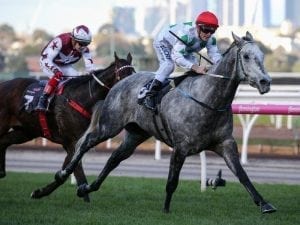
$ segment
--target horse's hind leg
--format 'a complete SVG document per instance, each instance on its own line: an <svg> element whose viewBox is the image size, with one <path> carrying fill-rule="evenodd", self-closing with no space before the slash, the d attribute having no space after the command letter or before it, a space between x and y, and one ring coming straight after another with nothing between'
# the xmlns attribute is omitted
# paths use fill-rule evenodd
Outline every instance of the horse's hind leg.
<svg viewBox="0 0 300 225"><path fill-rule="evenodd" d="M132 132L126 132L125 135L124 139L120 146L114 151L108 160L105 166L95 181L90 185L84 185L80 186L76 194L80 197L84 196L84 194L98 190L103 182L112 170L116 168L120 163L122 161L130 157L133 153L137 146L142 143L149 138L149 135L145 133L144 134L139 132L138 133Z"/></svg>
<svg viewBox="0 0 300 225"><path fill-rule="evenodd" d="M76 145L76 148L75 153L72 159L66 167L65 169L58 171L55 175L55 179L60 185L64 183L74 170L82 158L85 153L91 148L95 146L101 142L108 139L108 138L113 137L118 134L121 130L122 129L116 130L110 134L106 134L103 132L99 131L98 127L94 129L90 130L91 124L90 125L90 126L85 133L79 140Z"/></svg>
<svg viewBox="0 0 300 225"><path fill-rule="evenodd" d="M10 145L15 144L21 144L33 139L34 137L29 135L28 132L23 132L25 131L21 128L17 129L16 127L15 129L6 133L1 135L0 140L0 178L2 178L6 176L6 171L5 167L6 161L5 157L6 155L6 150Z"/></svg>
<svg viewBox="0 0 300 225"><path fill-rule="evenodd" d="M216 151L223 156L224 159L227 165L233 173L237 176L239 180L244 186L252 198L256 205L260 206L261 208L262 213L271 213L276 211L276 208L271 205L271 204L266 202L254 187L245 171L241 165L239 159L238 151L236 142L232 139L225 141L222 145L218 147Z"/></svg>

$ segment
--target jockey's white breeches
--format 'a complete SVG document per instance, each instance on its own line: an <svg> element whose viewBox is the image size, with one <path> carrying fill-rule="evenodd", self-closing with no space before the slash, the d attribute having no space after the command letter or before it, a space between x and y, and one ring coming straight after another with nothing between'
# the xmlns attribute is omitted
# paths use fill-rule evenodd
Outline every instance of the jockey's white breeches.
<svg viewBox="0 0 300 225"><path fill-rule="evenodd" d="M156 54L158 58L159 63L159 67L157 71L155 73L155 79L156 79L163 83L170 75L174 70L175 66L175 64L171 57L171 47L162 41L154 41L153 46L155 50Z"/></svg>

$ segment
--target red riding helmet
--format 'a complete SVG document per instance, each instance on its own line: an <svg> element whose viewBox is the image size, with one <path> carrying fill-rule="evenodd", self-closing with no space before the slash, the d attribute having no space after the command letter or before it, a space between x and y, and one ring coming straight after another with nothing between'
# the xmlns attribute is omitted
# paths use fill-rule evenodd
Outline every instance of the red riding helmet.
<svg viewBox="0 0 300 225"><path fill-rule="evenodd" d="M205 11L198 15L198 16L195 23L196 23L197 27L199 25L207 25L212 26L217 28L219 27L218 20L218 19L215 14L212 13L208 11Z"/></svg>

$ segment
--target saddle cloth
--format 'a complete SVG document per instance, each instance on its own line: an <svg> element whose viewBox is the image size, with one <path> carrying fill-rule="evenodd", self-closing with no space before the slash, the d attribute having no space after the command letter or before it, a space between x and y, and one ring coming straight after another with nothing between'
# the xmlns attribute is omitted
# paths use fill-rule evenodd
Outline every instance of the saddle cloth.
<svg viewBox="0 0 300 225"><path fill-rule="evenodd" d="M46 84L47 84L47 81L46 80L42 80L42 81L37 82L30 85L26 88L23 94L23 103L21 107L23 109L27 112L30 113L34 110L38 103L39 99L42 94ZM49 105L51 104L52 100L57 93L58 95L63 93L63 89L65 85L68 80L66 80L61 82L60 82L57 88L54 93L49 96L48 101Z"/></svg>

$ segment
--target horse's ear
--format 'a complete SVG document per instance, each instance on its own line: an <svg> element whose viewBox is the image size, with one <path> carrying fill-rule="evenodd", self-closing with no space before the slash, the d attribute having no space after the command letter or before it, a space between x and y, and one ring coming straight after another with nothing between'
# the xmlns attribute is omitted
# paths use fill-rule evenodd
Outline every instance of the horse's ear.
<svg viewBox="0 0 300 225"><path fill-rule="evenodd" d="M128 53L127 58L127 60L130 64L132 61L132 57L131 53Z"/></svg>
<svg viewBox="0 0 300 225"><path fill-rule="evenodd" d="M119 60L119 57L118 57L116 52L114 52L115 61Z"/></svg>
<svg viewBox="0 0 300 225"><path fill-rule="evenodd" d="M246 33L246 38L251 41L253 41L253 37L251 33L248 31Z"/></svg>
<svg viewBox="0 0 300 225"><path fill-rule="evenodd" d="M234 42L238 45L241 41L242 39L236 35L232 32L232 36L234 40Z"/></svg>

